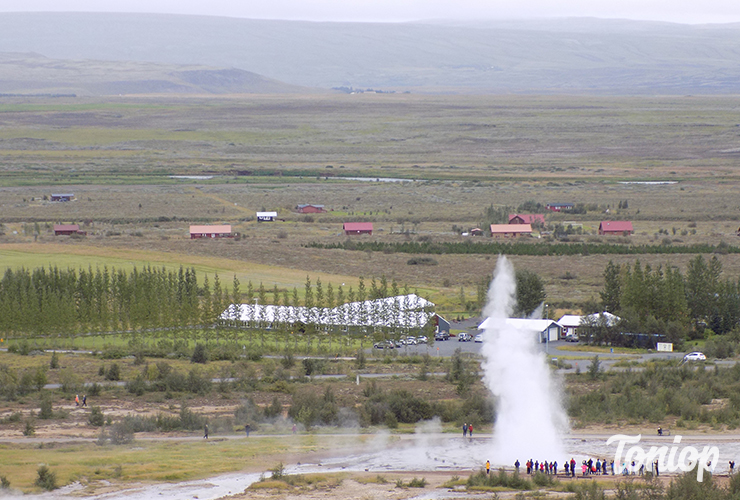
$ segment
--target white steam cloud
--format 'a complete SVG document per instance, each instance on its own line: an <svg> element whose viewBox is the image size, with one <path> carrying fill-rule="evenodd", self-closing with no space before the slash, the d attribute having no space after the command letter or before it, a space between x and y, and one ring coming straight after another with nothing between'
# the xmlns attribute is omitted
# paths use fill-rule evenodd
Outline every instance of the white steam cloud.
<svg viewBox="0 0 740 500"><path fill-rule="evenodd" d="M561 404L561 389L553 380L545 358L537 348L539 332L511 325L506 321L514 311L516 303L516 283L513 265L502 255L498 260L492 283L488 292L488 301L483 313L490 319L484 334L483 354L485 359L483 366L485 374L484 381L497 400L497 412L490 460L495 464L510 466L517 460L524 466L527 459L563 462L566 458L562 437L568 426L568 420Z"/></svg>

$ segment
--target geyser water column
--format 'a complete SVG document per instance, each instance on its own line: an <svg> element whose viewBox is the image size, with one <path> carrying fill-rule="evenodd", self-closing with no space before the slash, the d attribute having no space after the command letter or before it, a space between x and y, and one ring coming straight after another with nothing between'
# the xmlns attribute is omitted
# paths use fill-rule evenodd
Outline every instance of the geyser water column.
<svg viewBox="0 0 740 500"><path fill-rule="evenodd" d="M562 438L568 427L568 420L561 403L562 392L553 379L545 357L538 347L539 332L507 323L516 306L516 281L513 266L504 256L499 256L483 313L487 317L482 352L484 359L484 381L495 397L497 404L497 412L494 426L493 445L490 457L481 457L482 460L490 459L494 464L510 466L518 459L523 465L528 459L554 461L563 464L566 458Z"/></svg>

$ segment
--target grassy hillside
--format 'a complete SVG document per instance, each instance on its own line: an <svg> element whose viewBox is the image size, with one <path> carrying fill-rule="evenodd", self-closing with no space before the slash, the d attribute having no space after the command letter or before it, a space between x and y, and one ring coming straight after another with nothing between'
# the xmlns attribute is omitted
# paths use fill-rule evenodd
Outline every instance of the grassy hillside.
<svg viewBox="0 0 740 500"><path fill-rule="evenodd" d="M199 65L180 65L126 61L118 62L87 60L66 60L52 59L33 53L0 53L0 94L73 94L79 96L129 94L229 94L255 93L266 94L276 93L287 94L300 92L307 93L309 89L287 84L239 69L225 69Z"/></svg>
<svg viewBox="0 0 740 500"><path fill-rule="evenodd" d="M738 25L693 26L663 23L580 19L575 20L460 24L424 23L320 23L164 15L61 13L10 13L0 15L0 51L35 52L54 58L152 62L174 64L199 64L250 71L292 84L324 88L342 86L359 88L414 89L423 91L524 92L693 93L737 92L740 88L740 70L736 63L740 41Z"/></svg>

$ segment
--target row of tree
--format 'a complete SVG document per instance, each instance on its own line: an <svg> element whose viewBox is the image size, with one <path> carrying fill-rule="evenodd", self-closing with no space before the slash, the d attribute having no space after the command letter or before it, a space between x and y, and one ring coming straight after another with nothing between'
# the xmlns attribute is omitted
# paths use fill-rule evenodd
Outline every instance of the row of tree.
<svg viewBox="0 0 740 500"><path fill-rule="evenodd" d="M275 285L269 292L262 283L256 288L249 281L244 291L235 275L230 288L223 285L217 274L199 279L194 269L181 267L178 271L147 266L142 269L70 269L48 268L6 270L0 282L0 330L10 336L29 335L70 335L86 333L172 329L210 328L214 326L237 326L237 311L230 304L247 304L301 306L317 313L308 315L308 322L322 320L322 311L346 304L410 293L407 285L401 290L395 280L389 283L385 276L370 281L369 287L361 276L356 291L350 286L347 291L341 286L335 289L330 282L325 288L319 278L314 285L307 276L303 291L282 289ZM368 320L376 313L367 310ZM348 308L349 315L357 308ZM358 314L363 315L365 311L359 309ZM233 314L222 315L227 310Z"/></svg>
<svg viewBox="0 0 740 500"><path fill-rule="evenodd" d="M632 264L617 265L610 261L604 271L605 286L601 294L601 304L604 310L622 317L633 330L649 333L670 333L673 338L682 332L697 336L703 335L706 328L710 328L714 333L723 334L735 328L740 322L740 280L723 279L721 262L715 256L708 260L699 254L688 263L685 276L676 267L642 265L639 260Z"/></svg>
<svg viewBox="0 0 740 500"><path fill-rule="evenodd" d="M668 254L712 254L717 252L726 253L740 253L740 247L721 243L715 246L710 244L678 245L639 245L612 243L558 243L526 241L509 242L474 240L469 239L461 242L408 241L402 242L357 241L349 239L342 242L332 243L313 242L306 245L311 248L352 250L391 253L428 254L432 255L441 254L523 255L532 256L569 256L592 255L645 255ZM559 237L580 232L572 226L553 225L553 230Z"/></svg>

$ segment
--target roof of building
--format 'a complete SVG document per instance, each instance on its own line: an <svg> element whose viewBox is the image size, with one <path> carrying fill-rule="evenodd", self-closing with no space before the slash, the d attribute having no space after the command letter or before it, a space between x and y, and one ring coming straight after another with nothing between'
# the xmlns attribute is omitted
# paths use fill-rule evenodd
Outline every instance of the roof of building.
<svg viewBox="0 0 740 500"><path fill-rule="evenodd" d="M510 223L514 218L518 217L522 219L525 224L531 224L537 222L541 222L539 223L545 224L545 219L543 214L510 214L508 219Z"/></svg>
<svg viewBox="0 0 740 500"><path fill-rule="evenodd" d="M319 208L324 208L324 205L312 204L298 204L297 207L298 208L312 207Z"/></svg>
<svg viewBox="0 0 740 500"><path fill-rule="evenodd" d="M414 294L343 304L334 308L318 308L249 304L230 305L221 315L222 320L254 321L288 323L298 322L340 326L389 326L420 327L426 324L435 313L433 311L435 304Z"/></svg>
<svg viewBox="0 0 740 500"><path fill-rule="evenodd" d="M277 217L277 212L256 212L256 216L259 217Z"/></svg>
<svg viewBox="0 0 740 500"><path fill-rule="evenodd" d="M507 326L520 331L542 332L551 327L553 324L559 327L558 323L553 320L547 319L508 318L498 318L488 317L477 327L482 330L492 329L503 329L502 323Z"/></svg>
<svg viewBox="0 0 740 500"><path fill-rule="evenodd" d="M515 233L531 233L532 229L531 224L490 224L490 230L492 234Z"/></svg>
<svg viewBox="0 0 740 500"><path fill-rule="evenodd" d="M343 225L343 229L346 231L373 231L373 223L369 222L345 222Z"/></svg>
<svg viewBox="0 0 740 500"><path fill-rule="evenodd" d="M568 327L572 328L577 327L586 322L591 321L598 321L600 317L604 318L607 325L612 326L622 319L621 318L606 311L602 313L596 313L584 316L576 315L563 315L557 322L563 327Z"/></svg>
<svg viewBox="0 0 740 500"><path fill-rule="evenodd" d="M574 204L572 203L548 203L547 206L550 207L557 207L574 206Z"/></svg>
<svg viewBox="0 0 740 500"><path fill-rule="evenodd" d="M599 226L599 230L603 231L618 232L622 232L626 231L633 232L633 226L631 221L602 221Z"/></svg>
<svg viewBox="0 0 740 500"><path fill-rule="evenodd" d="M51 196L54 197L74 197L74 194L72 193L52 193Z"/></svg>
<svg viewBox="0 0 740 500"><path fill-rule="evenodd" d="M205 233L210 234L216 233L217 234L231 233L231 225L190 225L190 234L201 234Z"/></svg>
<svg viewBox="0 0 740 500"><path fill-rule="evenodd" d="M78 231L79 229L79 225L75 224L55 224L54 227L54 231Z"/></svg>

